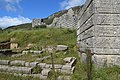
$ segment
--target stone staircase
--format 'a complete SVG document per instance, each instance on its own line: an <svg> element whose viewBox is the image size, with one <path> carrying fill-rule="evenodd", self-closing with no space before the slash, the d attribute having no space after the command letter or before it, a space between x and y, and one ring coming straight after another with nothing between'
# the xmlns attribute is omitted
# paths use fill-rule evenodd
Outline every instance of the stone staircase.
<svg viewBox="0 0 120 80"><path fill-rule="evenodd" d="M16 76L20 76L24 77L29 76L42 79L43 80L47 80L47 79L49 75L52 70L52 64L43 63L35 62L28 62L20 60L12 60L14 61L8 60L0 60L0 72L3 72L15 75ZM54 64L55 70L56 71L57 71L63 74L69 74L67 75L73 74L73 73L75 69L76 60L78 60L74 57L68 57L64 59L65 64L64 65L60 64ZM39 71L38 70L35 74L34 72L34 69L37 67ZM58 77L59 79L60 80L61 77Z"/></svg>

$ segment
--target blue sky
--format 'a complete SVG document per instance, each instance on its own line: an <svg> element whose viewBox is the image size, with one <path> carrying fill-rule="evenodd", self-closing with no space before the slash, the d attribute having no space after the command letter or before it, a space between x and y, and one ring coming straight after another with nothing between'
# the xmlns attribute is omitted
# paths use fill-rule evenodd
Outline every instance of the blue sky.
<svg viewBox="0 0 120 80"><path fill-rule="evenodd" d="M76 6L81 5L86 1L84 0L0 0L0 27L4 28L9 26L21 24L25 23L29 23L31 22L33 18L44 18L54 13L64 9L68 9L68 8Z"/></svg>

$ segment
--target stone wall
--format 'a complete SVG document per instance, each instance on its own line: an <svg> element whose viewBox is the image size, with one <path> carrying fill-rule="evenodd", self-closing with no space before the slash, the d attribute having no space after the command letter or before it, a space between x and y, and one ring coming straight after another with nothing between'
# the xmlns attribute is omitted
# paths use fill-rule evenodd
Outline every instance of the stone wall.
<svg viewBox="0 0 120 80"><path fill-rule="evenodd" d="M79 15L79 20L77 26L77 44L79 45L80 49L81 52L85 52L85 49L90 49L93 54L93 60L94 62L98 67L106 65L110 66L111 65L119 65L120 67L120 31L119 33L120 29L120 0L87 0L81 11Z"/></svg>
<svg viewBox="0 0 120 80"><path fill-rule="evenodd" d="M47 22L52 22L50 24L46 24L48 27L55 27L62 28L60 27L67 28L75 28L76 30L78 19L78 13L80 12L81 8L80 6L76 6L78 7L69 8L71 9L61 11L53 14L47 18L42 19L44 20L40 19L33 19L32 23L32 27L39 25L45 24L46 23L43 21L47 20Z"/></svg>
<svg viewBox="0 0 120 80"><path fill-rule="evenodd" d="M39 19L33 19L32 22L32 27L39 26L45 24L44 22L43 24L43 20L38 18Z"/></svg>

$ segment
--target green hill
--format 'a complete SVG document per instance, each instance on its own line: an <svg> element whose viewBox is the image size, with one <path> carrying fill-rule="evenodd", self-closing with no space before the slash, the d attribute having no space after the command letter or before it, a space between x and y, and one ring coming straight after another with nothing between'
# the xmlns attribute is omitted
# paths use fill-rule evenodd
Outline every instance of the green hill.
<svg viewBox="0 0 120 80"><path fill-rule="evenodd" d="M70 46L74 46L76 42L76 32L75 30L60 28L36 28L29 30L23 29L19 29L10 31L10 29L8 30L3 31L0 35L0 41L8 40L8 39L12 38L16 38L16 42L18 42L21 48L22 47L23 47L29 44L36 44L36 46L40 46L51 45L64 44ZM11 29L13 29L12 27Z"/></svg>

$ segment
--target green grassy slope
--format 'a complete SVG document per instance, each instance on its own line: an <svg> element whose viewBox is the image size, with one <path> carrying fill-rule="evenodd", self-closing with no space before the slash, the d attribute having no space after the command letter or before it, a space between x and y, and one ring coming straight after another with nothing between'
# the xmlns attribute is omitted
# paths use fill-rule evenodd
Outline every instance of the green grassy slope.
<svg viewBox="0 0 120 80"><path fill-rule="evenodd" d="M17 41L20 45L21 46L25 46L30 43L37 44L38 46L42 45L40 46L45 45L51 45L64 44L70 46L74 46L76 42L76 34L75 30L65 29L61 28L63 29L53 28L37 28L39 29L25 30L21 29L12 31L5 31L0 34L0 41L3 41L14 37L15 39L16 37L16 43Z"/></svg>

